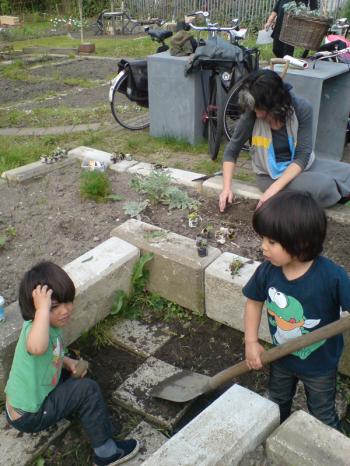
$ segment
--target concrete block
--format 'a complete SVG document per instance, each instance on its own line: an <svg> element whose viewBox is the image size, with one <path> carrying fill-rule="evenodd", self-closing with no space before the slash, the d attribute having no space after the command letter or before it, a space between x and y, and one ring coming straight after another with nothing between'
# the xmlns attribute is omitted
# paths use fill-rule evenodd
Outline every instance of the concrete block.
<svg viewBox="0 0 350 466"><path fill-rule="evenodd" d="M116 290L122 290L128 293L130 289L130 281L133 267L139 257L139 250L131 244L117 238L111 238L84 254L64 267L65 270L72 279L76 287L76 296L73 316L69 324L64 330L66 344L69 344L75 340L85 331L91 328L99 321L103 319L109 314Z"/></svg>
<svg viewBox="0 0 350 466"><path fill-rule="evenodd" d="M128 173L130 173L136 175L145 176L149 176L154 169L154 165L149 163L141 162L134 165L128 169Z"/></svg>
<svg viewBox="0 0 350 466"><path fill-rule="evenodd" d="M129 161L123 160L113 164L109 165L109 169L110 169L116 172L120 173L128 171L131 167L139 163L135 160Z"/></svg>
<svg viewBox="0 0 350 466"><path fill-rule="evenodd" d="M237 196L246 198L251 199L260 199L262 192L254 185L253 185L235 180L232 183L232 187L233 191ZM222 190L223 186L223 176L217 176L203 182L202 190L204 194L218 196Z"/></svg>
<svg viewBox="0 0 350 466"><path fill-rule="evenodd" d="M62 160L55 163L49 164L43 163L39 161L35 162L25 165L6 171L2 173L1 177L5 179L11 183L20 183L36 177L44 176L51 172L76 163L74 159L67 158Z"/></svg>
<svg viewBox="0 0 350 466"><path fill-rule="evenodd" d="M205 271L205 304L207 317L227 325L241 331L244 331L244 310L246 299L242 293L242 288L248 281L260 263L231 253L225 252L208 266ZM263 311L259 334L259 338L266 341L271 342L266 313ZM232 261L239 261L244 265L233 277L230 268Z"/></svg>
<svg viewBox="0 0 350 466"><path fill-rule="evenodd" d="M112 163L110 158L112 154L107 152L83 146L80 146L73 149L68 152L69 157L76 158L83 160L92 160L102 162L107 166L111 165Z"/></svg>
<svg viewBox="0 0 350 466"><path fill-rule="evenodd" d="M195 245L195 241L186 237L170 232L146 223L131 219L114 229L111 234L129 242L140 248L142 252L152 252L155 256L149 264L150 276L147 286L150 291L158 293L165 298L197 313L204 314L204 269L220 255L220 249L208 247L208 257L199 257Z"/></svg>
<svg viewBox="0 0 350 466"><path fill-rule="evenodd" d="M267 438L279 424L279 410L277 405L253 392L238 385L234 385L213 403L203 411L152 455L148 460L144 462L142 466L229 466L238 465L245 453L253 450Z"/></svg>
<svg viewBox="0 0 350 466"><path fill-rule="evenodd" d="M5 307L6 320L0 326L0 400L4 400L5 396L4 391L8 376L12 363L15 347L23 324L23 320L19 308L17 301Z"/></svg>
<svg viewBox="0 0 350 466"><path fill-rule="evenodd" d="M191 144L195 144L203 140L203 123L202 116L204 107L202 86L200 73L193 73L187 76L183 75L185 67L188 62L188 57L175 57L170 55L169 51L152 55L147 57L148 67L148 85L150 117L150 135L157 137L170 136L187 141ZM207 96L208 94L208 82L209 72L203 72L204 79L203 83Z"/></svg>
<svg viewBox="0 0 350 466"><path fill-rule="evenodd" d="M174 184L178 184L184 186L193 188L198 189L198 182L193 182L193 179L203 176L203 174L172 168L170 168L167 170L171 177Z"/></svg>
<svg viewBox="0 0 350 466"><path fill-rule="evenodd" d="M10 426L7 423L4 413L0 414L0 434L1 456L0 464L8 466L25 466L31 463L34 459L34 458L47 449L50 444L67 430L70 424L69 422L65 420L61 421L56 425L47 430L34 434L21 433Z"/></svg>
<svg viewBox="0 0 350 466"><path fill-rule="evenodd" d="M350 439L331 427L327 426L312 416L301 410L295 412L267 439L266 446L267 457L280 466L294 466L298 465L307 466L328 466L332 465L343 466L349 466L350 462Z"/></svg>
<svg viewBox="0 0 350 466"><path fill-rule="evenodd" d="M128 466L139 466L165 443L168 439L165 435L151 426L147 422L142 421L128 436L129 438L133 438L139 441L140 445L140 449L138 455L134 458L128 461Z"/></svg>
<svg viewBox="0 0 350 466"><path fill-rule="evenodd" d="M110 330L110 335L113 341L120 346L125 348L129 351L146 358L155 353L161 347L172 337L167 326L164 323L160 322L156 324L149 324L134 320L124 319L126 320L118 321Z"/></svg>
<svg viewBox="0 0 350 466"><path fill-rule="evenodd" d="M189 405L189 403L175 403L151 397L150 392L153 387L165 379L177 373L181 372L181 370L169 364L150 356L126 381L124 381L112 395L113 401L129 410L140 414L153 423L170 430L174 427L181 418Z"/></svg>

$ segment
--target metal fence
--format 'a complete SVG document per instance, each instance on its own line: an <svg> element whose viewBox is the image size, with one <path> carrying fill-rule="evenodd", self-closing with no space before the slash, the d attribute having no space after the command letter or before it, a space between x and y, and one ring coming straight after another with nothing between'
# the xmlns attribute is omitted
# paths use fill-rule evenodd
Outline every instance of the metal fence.
<svg viewBox="0 0 350 466"><path fill-rule="evenodd" d="M275 0L128 0L123 3L135 18L139 18L156 17L176 20L183 17L187 13L200 10L209 11L212 20L219 21L223 24L228 22L233 18L240 18L243 22L263 21L267 18L275 3ZM340 8L345 4L347 0L320 0L320 6L322 11L326 11L334 17L338 15Z"/></svg>

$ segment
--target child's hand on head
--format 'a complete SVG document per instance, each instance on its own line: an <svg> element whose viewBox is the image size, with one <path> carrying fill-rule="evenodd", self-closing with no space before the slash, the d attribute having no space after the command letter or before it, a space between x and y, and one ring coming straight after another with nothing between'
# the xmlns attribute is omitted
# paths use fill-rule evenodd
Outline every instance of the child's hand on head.
<svg viewBox="0 0 350 466"><path fill-rule="evenodd" d="M33 290L32 294L34 306L37 312L40 308L40 310L44 310L50 311L52 303L51 297L54 290L50 289L49 289L47 285L37 285L35 289Z"/></svg>

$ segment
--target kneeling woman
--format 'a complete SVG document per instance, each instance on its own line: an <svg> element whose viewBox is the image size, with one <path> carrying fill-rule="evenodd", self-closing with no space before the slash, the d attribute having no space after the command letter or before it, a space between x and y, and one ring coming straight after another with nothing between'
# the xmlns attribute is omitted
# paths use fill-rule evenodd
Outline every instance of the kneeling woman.
<svg viewBox="0 0 350 466"><path fill-rule="evenodd" d="M238 122L233 135L224 152L223 173L223 190L220 195L219 202L220 211L224 211L227 203L231 203L233 199L232 184L236 161L243 146L247 140L251 139L251 148L252 166L255 173L257 186L263 193L260 199L259 205L278 192L286 188L296 190L310 192L322 207L328 207L347 199L350 194L350 164L336 161L321 159L316 159L312 150L312 107L307 101L290 93L291 86L283 82L277 73L270 70L260 70L248 76L244 87L240 94L240 99L245 110Z"/></svg>

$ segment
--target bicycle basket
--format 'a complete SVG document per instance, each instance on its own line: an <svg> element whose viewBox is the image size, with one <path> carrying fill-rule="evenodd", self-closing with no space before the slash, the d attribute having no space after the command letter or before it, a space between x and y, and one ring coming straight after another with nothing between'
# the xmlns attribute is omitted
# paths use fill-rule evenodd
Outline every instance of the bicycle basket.
<svg viewBox="0 0 350 466"><path fill-rule="evenodd" d="M279 40L285 43L294 46L302 47L309 50L316 50L320 47L321 43L327 32L332 22L331 19L324 17L312 17L305 15L301 15L299 16L287 13L284 16Z"/></svg>

